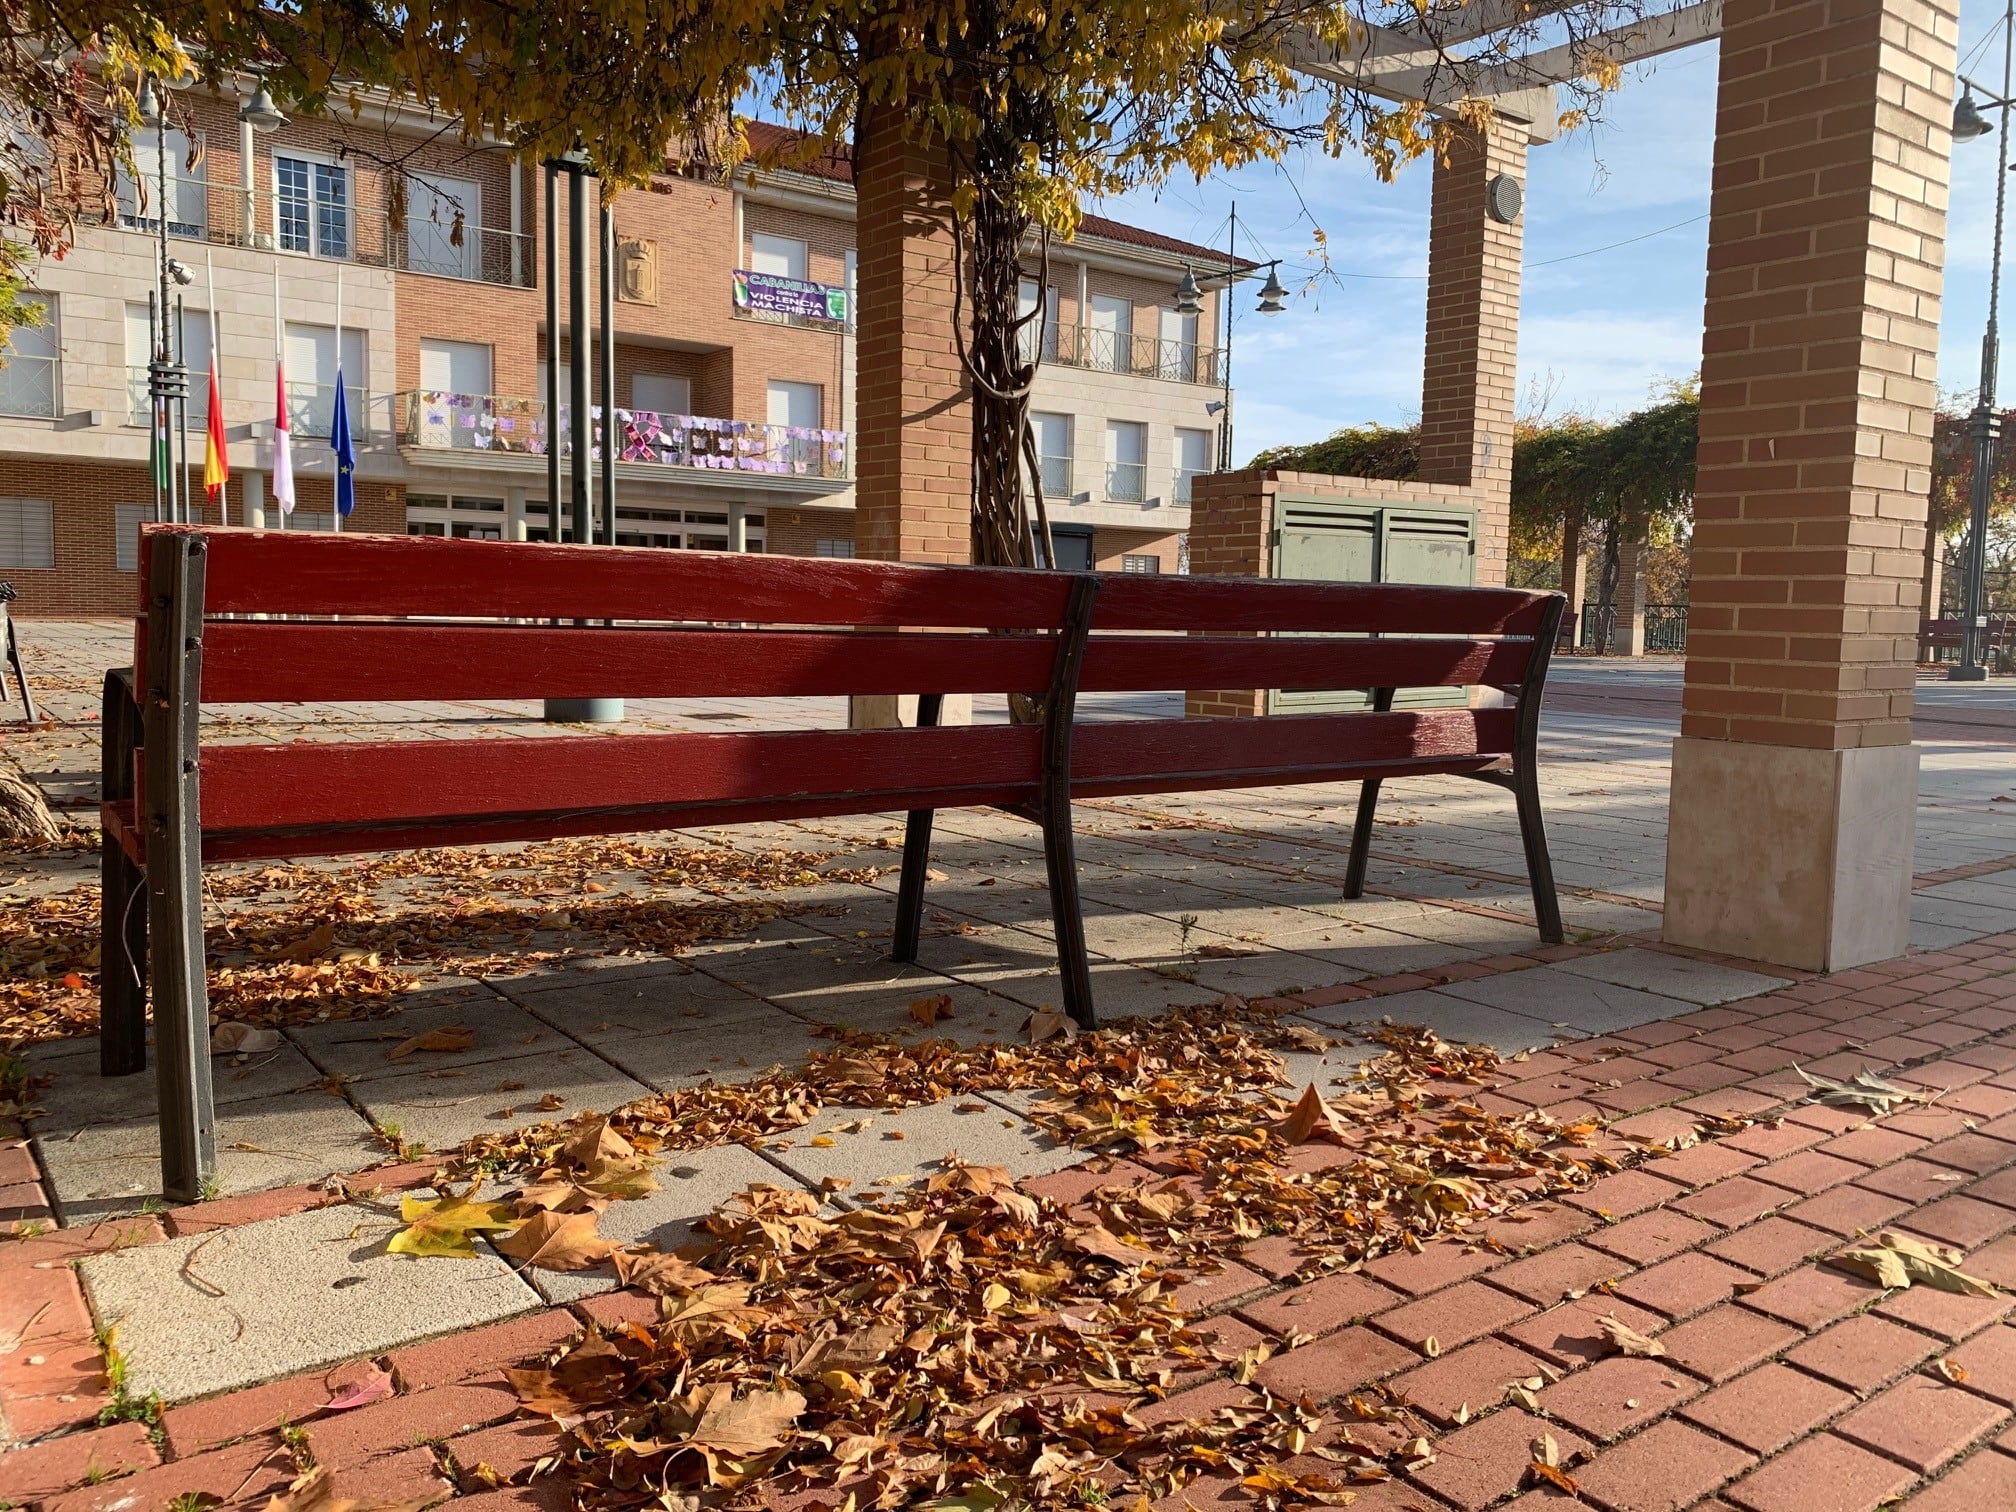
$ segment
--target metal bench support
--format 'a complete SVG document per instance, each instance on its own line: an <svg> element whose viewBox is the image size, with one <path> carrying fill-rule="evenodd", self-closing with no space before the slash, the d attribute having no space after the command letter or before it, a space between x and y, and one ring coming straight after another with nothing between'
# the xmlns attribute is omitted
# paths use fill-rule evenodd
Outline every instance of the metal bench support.
<svg viewBox="0 0 2016 1512"><path fill-rule="evenodd" d="M106 826L101 838L101 986L100 1043L102 1076L123 1076L143 1071L147 1067L146 1008L148 964L147 951L148 910L141 902L145 875L128 854L118 833ZM140 709L135 697L132 670L115 668L106 674L101 705L101 799L107 803L129 802L134 796L134 762L140 735Z"/></svg>
<svg viewBox="0 0 2016 1512"><path fill-rule="evenodd" d="M202 920L199 729L206 542L188 534L162 533L149 540L147 684L143 696L145 882L148 899L150 975L156 1026L156 1056L164 1197L173 1203L200 1201L215 1172L215 1125L209 1052L206 966Z"/></svg>

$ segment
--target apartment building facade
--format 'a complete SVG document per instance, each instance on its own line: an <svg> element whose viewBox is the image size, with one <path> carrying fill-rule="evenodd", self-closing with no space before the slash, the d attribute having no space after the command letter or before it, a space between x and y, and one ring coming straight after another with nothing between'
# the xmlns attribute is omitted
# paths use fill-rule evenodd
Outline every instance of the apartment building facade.
<svg viewBox="0 0 2016 1512"><path fill-rule="evenodd" d="M194 90L170 94L170 130L143 133L109 204L81 224L69 255L37 265L33 290L47 320L14 334L0 378L0 573L21 591L17 611L44 616L130 613L139 523L152 516L146 371L161 222L191 282L179 288L192 473L200 474L213 341L233 478L221 505L192 490L206 520L311 530L335 528L330 420L340 365L356 440L358 509L342 528L494 539L552 539L546 494L549 433L564 445L569 372L567 259L558 278L563 337L553 352L541 279L546 176L491 148L458 145L410 101L377 100L356 120L299 119L260 133L240 120L237 101ZM614 429L620 543L662 547L841 556L853 554L853 192L844 160L723 182L669 174L613 198ZM1023 290L1043 356L1032 409L1059 562L1140 571L1177 571L1191 477L1212 470L1225 390L1217 347L1218 295L1187 318L1173 309L1183 268L1222 274L1225 254L1093 219ZM284 356L297 509L284 519L269 498L276 432L276 362ZM549 428L543 400L545 365L558 356L562 423ZM600 352L589 352L592 388L600 407ZM563 229L570 190L563 174L557 192Z"/></svg>

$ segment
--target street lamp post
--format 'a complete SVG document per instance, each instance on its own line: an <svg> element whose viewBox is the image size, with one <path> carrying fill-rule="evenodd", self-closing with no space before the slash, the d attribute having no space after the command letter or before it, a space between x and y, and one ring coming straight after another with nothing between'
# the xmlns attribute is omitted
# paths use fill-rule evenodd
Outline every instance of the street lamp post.
<svg viewBox="0 0 2016 1512"><path fill-rule="evenodd" d="M1221 356L1222 399L1216 403L1220 418L1217 472L1230 471L1233 431L1231 400L1232 387L1231 364L1234 324L1229 290L1241 279L1265 267L1268 278L1260 292L1257 313L1272 316L1283 312L1288 291L1278 279L1279 259L1253 263L1242 275L1236 253L1236 202L1231 210L1228 234L1228 257L1223 287L1226 291L1224 344ZM1176 312L1183 315L1201 314L1201 287L1191 269L1187 268L1174 293Z"/></svg>
<svg viewBox="0 0 2016 1512"><path fill-rule="evenodd" d="M2008 172L2009 130L2012 102L2012 59L2016 59L2016 0L2009 0L2003 21L2004 65L2001 96L1982 94L1999 110L1998 163L1989 304L1983 340L1980 388L1968 425L1975 449L1970 494L1970 520L1964 592L1961 662L1948 672L1951 681L1983 681L1989 676L1983 653L1987 620L1986 585L1987 535L1995 457L2000 427L1995 405L1999 344L1999 288ZM1956 141L1972 140L1996 131L1981 114L1972 96L1978 86L1963 78L1965 89L1954 110L1953 134Z"/></svg>

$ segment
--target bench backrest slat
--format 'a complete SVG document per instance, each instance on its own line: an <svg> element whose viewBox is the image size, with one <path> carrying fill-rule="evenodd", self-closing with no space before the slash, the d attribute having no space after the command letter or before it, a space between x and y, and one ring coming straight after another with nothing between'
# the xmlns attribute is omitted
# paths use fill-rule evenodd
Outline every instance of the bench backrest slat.
<svg viewBox="0 0 2016 1512"><path fill-rule="evenodd" d="M492 618L625 620L987 629L1054 629L1061 620L1070 577L1053 572L601 547L470 541L424 537L354 536L152 525L142 530L142 550L168 532L198 532L207 542L205 613L364 617L426 617L461 611ZM1533 591L1106 574L1093 626L1103 631L1378 633L1478 636L1533 635L1552 595Z"/></svg>
<svg viewBox="0 0 2016 1512"><path fill-rule="evenodd" d="M218 620L206 626L203 697L209 703L592 697L616 689L631 697L738 697L867 694L1041 692L1051 673L1056 643L1050 636L980 634L496 626L418 622L306 622ZM1082 692L1134 691L1263 685L1288 688L1514 685L1523 677L1533 650L1531 642L1425 638L1351 639L1101 635L1088 644L1080 684Z"/></svg>

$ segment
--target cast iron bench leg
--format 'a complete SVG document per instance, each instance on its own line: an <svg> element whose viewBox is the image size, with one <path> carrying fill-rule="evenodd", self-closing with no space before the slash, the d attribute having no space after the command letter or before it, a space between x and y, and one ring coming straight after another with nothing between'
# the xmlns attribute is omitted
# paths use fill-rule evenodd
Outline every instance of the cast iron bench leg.
<svg viewBox="0 0 2016 1512"><path fill-rule="evenodd" d="M1071 742L1078 682L1099 584L1096 576L1075 578L1060 631L1051 683L1044 701L1043 760L1038 804L1065 1009L1077 1024L1089 1030L1097 1026L1076 869L1071 802Z"/></svg>
<svg viewBox="0 0 2016 1512"><path fill-rule="evenodd" d="M205 542L183 534L155 537L149 551L148 673L143 712L145 811L150 972L156 1027L156 1056L163 1194L170 1202L189 1203L203 1198L215 1171L215 1119L212 1093L202 912L200 798L198 762L205 561Z"/></svg>
<svg viewBox="0 0 2016 1512"><path fill-rule="evenodd" d="M1367 780L1362 783L1358 807L1354 825L1343 895L1347 900L1362 897L1369 856L1369 849L1375 826L1376 809L1382 784L1380 780ZM1391 688L1373 689L1373 711L1382 713L1391 711L1395 690Z"/></svg>
<svg viewBox="0 0 2016 1512"><path fill-rule="evenodd" d="M1536 770L1529 760L1515 768L1513 783L1522 840L1541 938L1548 944L1564 944L1565 935L1546 837Z"/></svg>
<svg viewBox="0 0 2016 1512"><path fill-rule="evenodd" d="M100 1047L102 1076L124 1076L146 1069L147 910L139 902L144 876L109 829L101 839ZM108 803L130 800L133 795L133 764L139 715L129 670L108 671L101 706L101 798Z"/></svg>
<svg viewBox="0 0 2016 1512"><path fill-rule="evenodd" d="M928 860L935 810L911 810L907 815L896 917L890 958L897 963L916 963L919 953ZM918 728L936 727L942 712L942 694L920 694L916 724Z"/></svg>

